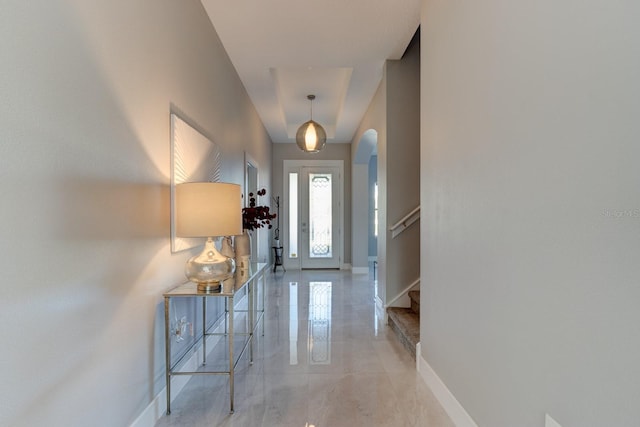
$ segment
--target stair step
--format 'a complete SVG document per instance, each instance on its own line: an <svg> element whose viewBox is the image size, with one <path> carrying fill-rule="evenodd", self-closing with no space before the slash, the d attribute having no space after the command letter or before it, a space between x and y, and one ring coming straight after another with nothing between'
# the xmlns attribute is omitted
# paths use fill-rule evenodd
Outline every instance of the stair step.
<svg viewBox="0 0 640 427"><path fill-rule="evenodd" d="M408 295L411 301L411 309L417 313L419 314L420 312L420 291L418 290L416 291L409 291Z"/></svg>
<svg viewBox="0 0 640 427"><path fill-rule="evenodd" d="M420 324L419 315L410 308L394 307L388 307L387 312L389 319L388 323L390 327L396 334L403 345L410 353L415 360L416 345L419 341L420 337Z"/></svg>

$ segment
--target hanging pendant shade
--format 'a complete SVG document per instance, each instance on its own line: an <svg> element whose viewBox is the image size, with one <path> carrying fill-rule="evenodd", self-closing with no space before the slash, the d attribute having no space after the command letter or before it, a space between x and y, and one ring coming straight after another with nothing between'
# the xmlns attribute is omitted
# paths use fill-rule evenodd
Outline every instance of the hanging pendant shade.
<svg viewBox="0 0 640 427"><path fill-rule="evenodd" d="M307 97L311 102L311 116L310 120L301 125L296 134L296 143L301 150L312 153L321 151L324 147L326 143L326 133L321 125L312 119L312 103L315 98L315 95L308 95Z"/></svg>

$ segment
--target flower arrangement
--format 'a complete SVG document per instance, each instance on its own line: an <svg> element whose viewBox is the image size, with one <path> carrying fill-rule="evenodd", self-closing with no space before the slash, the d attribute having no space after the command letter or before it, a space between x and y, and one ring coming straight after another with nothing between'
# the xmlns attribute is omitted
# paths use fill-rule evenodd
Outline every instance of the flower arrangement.
<svg viewBox="0 0 640 427"><path fill-rule="evenodd" d="M267 226L270 230L272 227L271 221L277 216L275 213L271 214L269 206L256 206L256 196L264 196L266 193L266 189L261 189L256 192L255 196L254 193L249 193L249 206L242 209L243 229L248 230L253 230Z"/></svg>

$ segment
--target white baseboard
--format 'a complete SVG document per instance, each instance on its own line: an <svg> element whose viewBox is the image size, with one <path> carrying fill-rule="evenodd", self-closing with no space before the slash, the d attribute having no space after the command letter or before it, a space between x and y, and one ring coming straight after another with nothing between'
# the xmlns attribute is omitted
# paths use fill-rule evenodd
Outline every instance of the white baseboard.
<svg viewBox="0 0 640 427"><path fill-rule="evenodd" d="M339 268L342 270L350 270L352 269L352 265L349 263L342 263L341 267Z"/></svg>
<svg viewBox="0 0 640 427"><path fill-rule="evenodd" d="M154 427L156 423L166 412L166 385L154 398L138 417L129 427ZM202 346L200 345L194 350L192 355L186 360L182 366L183 370L193 371L197 370L203 358ZM172 403L191 378L190 376L171 376L171 401ZM216 344L222 339L222 336L211 335L207 337L206 343L207 349L211 352ZM213 333L224 333L224 322L221 322L213 331ZM241 306L245 301L247 297L245 294L235 305L236 307Z"/></svg>
<svg viewBox="0 0 640 427"><path fill-rule="evenodd" d="M434 394L456 427L478 427L471 417L464 408L438 376L432 368L422 356L420 342L416 347L416 359L417 369L421 377Z"/></svg>
<svg viewBox="0 0 640 427"><path fill-rule="evenodd" d="M155 426L156 422L166 411L166 386L153 400L134 422L129 427L151 427Z"/></svg>
<svg viewBox="0 0 640 427"><path fill-rule="evenodd" d="M367 267L352 267L352 274L368 274L369 270L369 268Z"/></svg>

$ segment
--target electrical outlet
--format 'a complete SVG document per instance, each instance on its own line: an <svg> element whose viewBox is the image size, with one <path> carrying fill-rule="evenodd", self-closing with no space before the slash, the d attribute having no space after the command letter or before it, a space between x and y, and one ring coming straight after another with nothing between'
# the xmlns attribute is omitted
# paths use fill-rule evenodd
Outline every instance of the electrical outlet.
<svg viewBox="0 0 640 427"><path fill-rule="evenodd" d="M545 427L561 427L559 423L552 418L549 414L545 414Z"/></svg>

